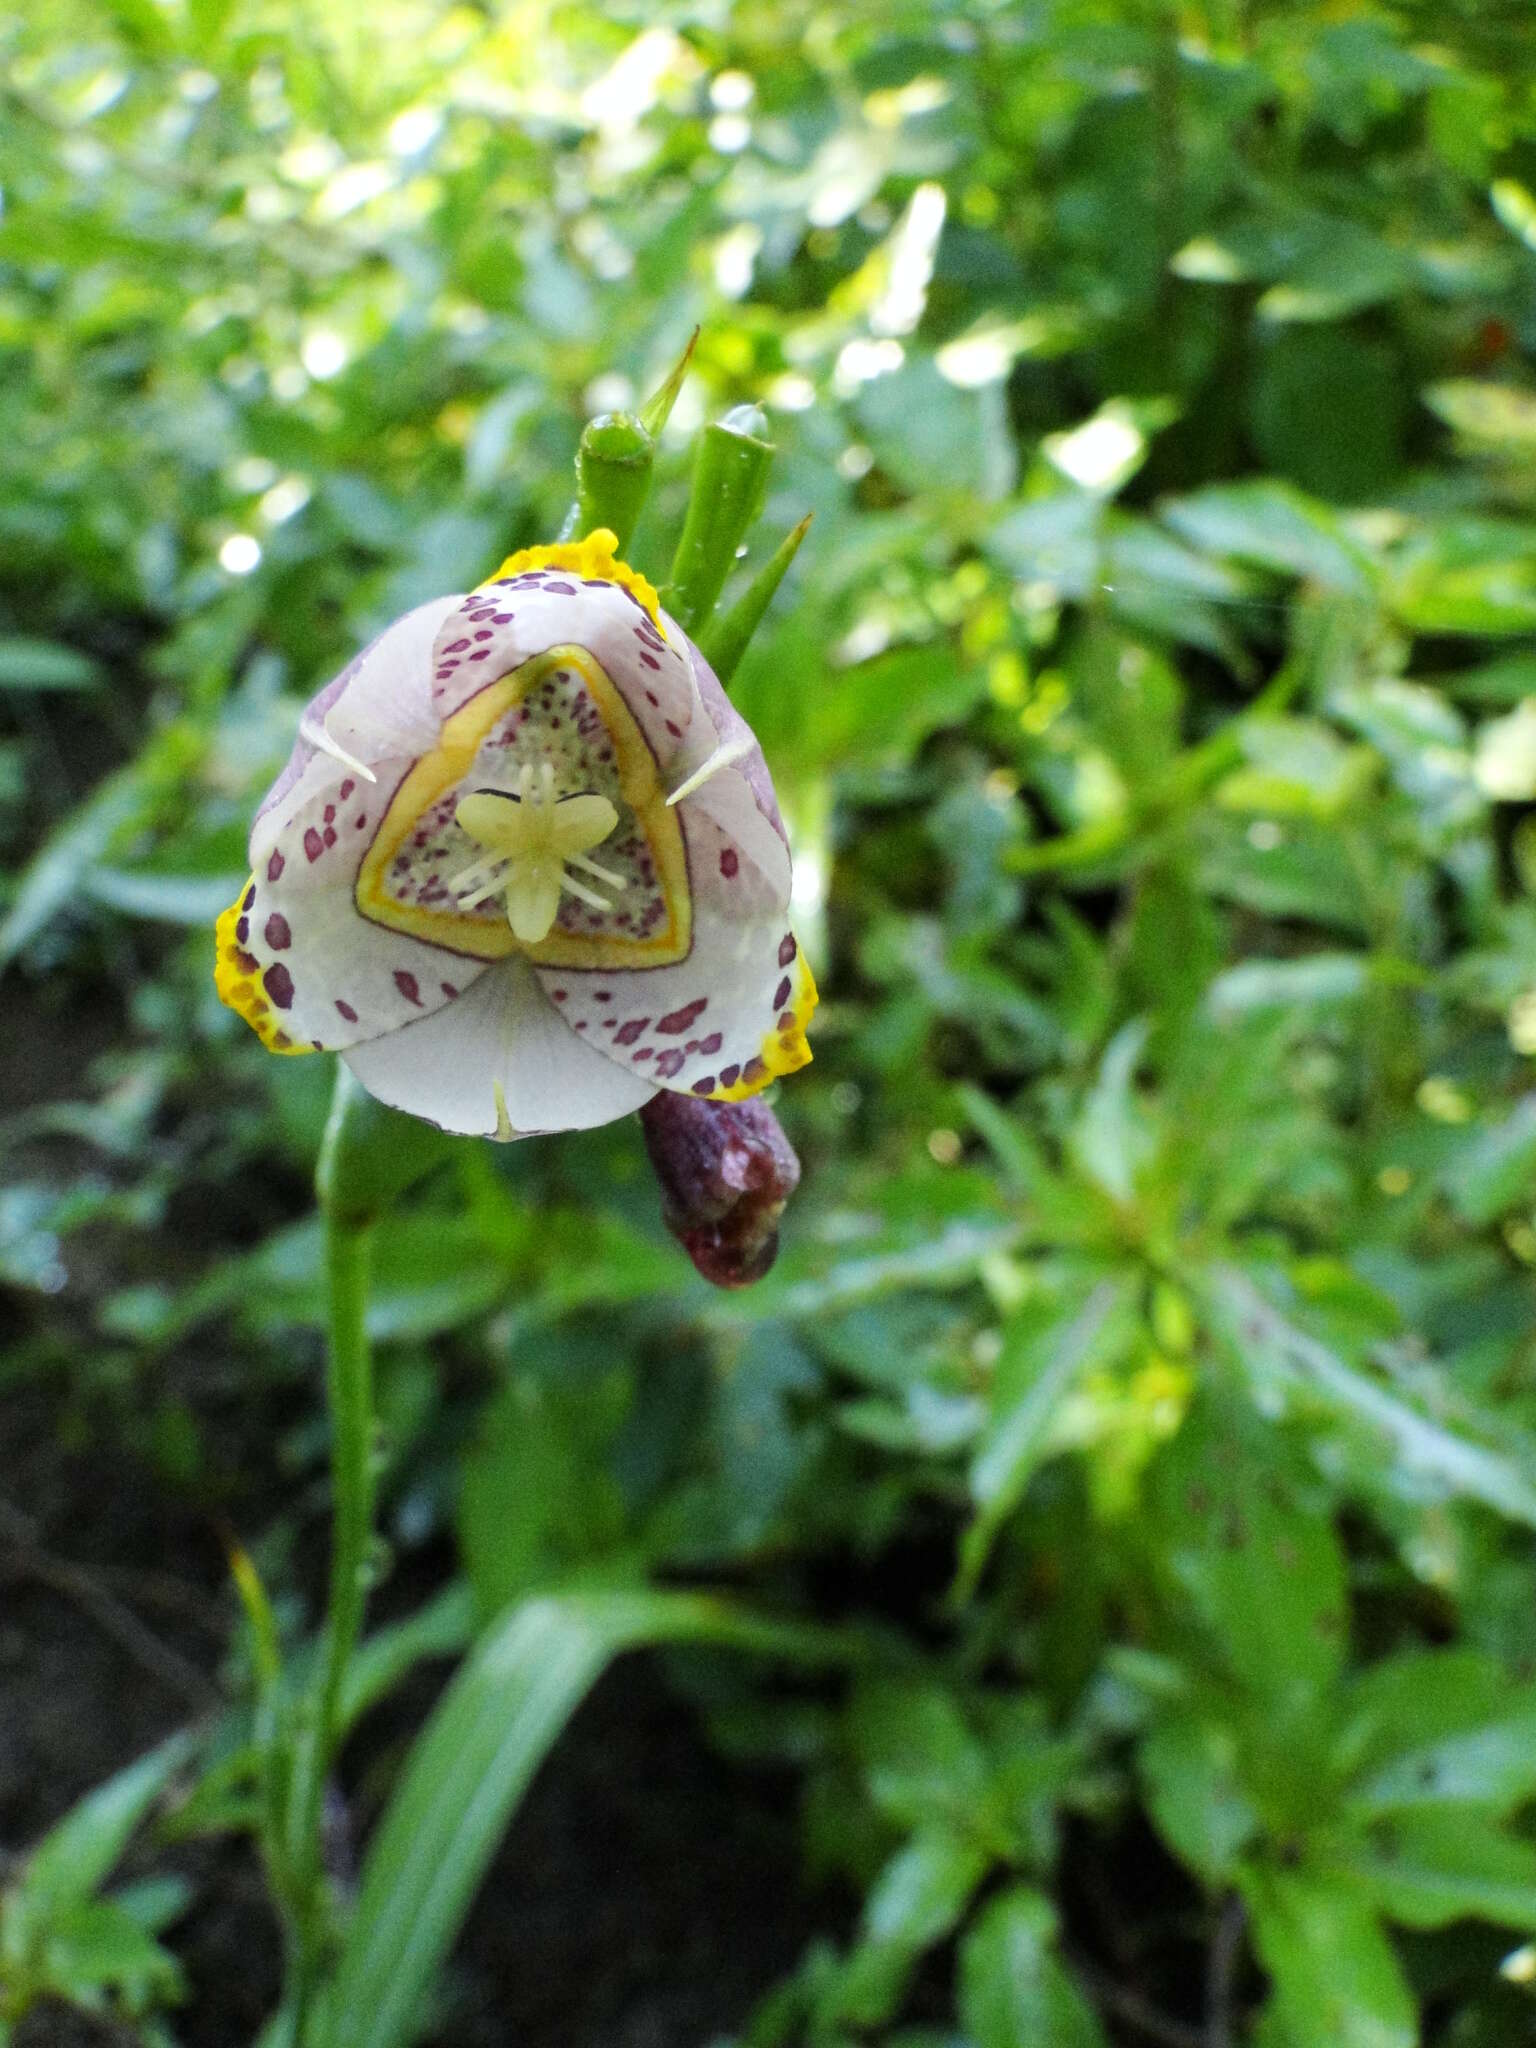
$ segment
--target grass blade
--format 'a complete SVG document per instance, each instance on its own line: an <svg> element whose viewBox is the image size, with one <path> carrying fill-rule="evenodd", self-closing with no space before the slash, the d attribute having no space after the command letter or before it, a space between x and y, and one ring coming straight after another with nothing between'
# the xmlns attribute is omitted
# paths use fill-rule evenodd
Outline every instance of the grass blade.
<svg viewBox="0 0 1536 2048"><path fill-rule="evenodd" d="M802 1660L842 1660L859 1655L858 1646L837 1632L761 1622L712 1597L683 1593L638 1591L542 1597L522 1603L491 1628L469 1657L422 1733L367 1854L360 1894L329 2003L325 2048L404 2048L417 2034L423 2004L518 1800L570 1716L606 1664L622 1651L643 1644L694 1642L739 1647Z"/></svg>

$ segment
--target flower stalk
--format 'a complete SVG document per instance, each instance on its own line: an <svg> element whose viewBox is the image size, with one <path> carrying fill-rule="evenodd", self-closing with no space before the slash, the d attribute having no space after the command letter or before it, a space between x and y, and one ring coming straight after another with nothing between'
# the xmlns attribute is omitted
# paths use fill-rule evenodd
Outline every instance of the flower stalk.
<svg viewBox="0 0 1536 2048"><path fill-rule="evenodd" d="M317 1669L301 1713L291 1785L289 1862L291 1911L290 2038L294 2048L307 2048L315 1997L324 1974L333 1929L324 1851L326 1786L341 1742L340 1707L347 1670L361 1635L369 1585L374 1509L374 1420L372 1362L366 1322L373 1222L403 1181L421 1170L419 1158L387 1164L390 1149L379 1126L409 1122L373 1103L344 1065L340 1065L316 1174L324 1231L327 1298L327 1402L331 1419L332 1535L328 1603Z"/></svg>

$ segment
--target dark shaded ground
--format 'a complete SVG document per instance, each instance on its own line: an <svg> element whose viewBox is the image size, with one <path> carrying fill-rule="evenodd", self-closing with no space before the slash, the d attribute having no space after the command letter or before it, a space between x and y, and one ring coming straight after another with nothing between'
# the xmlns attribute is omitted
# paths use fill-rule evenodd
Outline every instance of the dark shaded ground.
<svg viewBox="0 0 1536 2048"><path fill-rule="evenodd" d="M759 1994L793 1964L816 1919L800 1887L790 1784L728 1768L711 1753L691 1713L668 1693L655 1666L635 1657L610 1672L561 1740L518 1817L465 1931L438 2042L460 2048L496 2048L512 2039L536 2048L692 2048L742 2020ZM0 1848L14 1854L82 1793L206 1705L221 1651L216 1629L225 1598L221 1549L208 1520L119 1456L58 1449L52 1403L36 1390L0 1396L0 1440L7 1446L0 1507ZM254 1856L244 1842L218 1841L175 1851L169 1859L194 1881L196 1902L171 1939L187 1973L191 2000L175 2017L183 2048L244 2048L277 1993L278 1939ZM425 1676L365 1727L347 1760L350 1781L368 1786L429 1704L436 1684ZM116 2048L134 2037L57 2011L37 2011L18 2033L17 2048Z"/></svg>
<svg viewBox="0 0 1536 2048"><path fill-rule="evenodd" d="M655 1661L635 1656L610 1671L563 1735L520 1810L465 1928L429 2048L701 2048L737 2027L816 1935L845 1938L853 1914L848 1899L808 1896L802 1886L793 1775L728 1767L711 1749L693 1710L669 1690ZM65 1387L50 1395L35 1384L0 1396L0 1859L25 1847L81 1793L220 1700L216 1681L232 1616L220 1524L256 1532L292 1497L271 1456L282 1418L249 1404L240 1425L222 1398L202 1403L225 1476L214 1511L160 1482L107 1431L81 1441ZM1202 2048L1204 1921L1209 1909L1146 1832L1079 1825L1068 1831L1061 1868L1066 1941L1118 2044ZM189 1878L195 1903L169 1939L185 1970L190 1998L174 2017L180 2048L248 2048L278 1995L280 1943L255 1854L243 1839L181 1844L150 1859ZM365 1830L444 1678L441 1670L419 1672L364 1722L344 1759L354 1827ZM819 1604L920 1610L951 1545L937 1538L887 1559L892 1569L819 1588ZM16 2048L132 2048L138 2037L55 2010L35 2012L16 2037ZM403 1564L378 1606L406 1610L428 1597L450 1563L445 1547ZM935 1957L912 1990L914 2017L948 2012L947 1960ZM324 1515L305 1517L306 1548L323 1544Z"/></svg>
<svg viewBox="0 0 1536 2048"><path fill-rule="evenodd" d="M697 2048L744 2020L757 1998L793 1964L818 1921L800 1880L790 1783L725 1768L645 1659L630 1659L603 1680L559 1745L510 1833L464 1934L455 1990L455 2022L435 2038L441 2048L503 2048L510 2041L592 2048Z"/></svg>

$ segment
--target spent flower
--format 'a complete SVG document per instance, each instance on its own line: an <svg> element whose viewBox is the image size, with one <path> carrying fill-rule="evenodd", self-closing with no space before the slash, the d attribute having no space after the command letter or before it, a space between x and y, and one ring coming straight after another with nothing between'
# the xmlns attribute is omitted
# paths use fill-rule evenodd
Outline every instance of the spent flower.
<svg viewBox="0 0 1536 2048"><path fill-rule="evenodd" d="M717 1103L660 1092L640 1112L647 1152L662 1192L663 1218L702 1276L719 1287L741 1288L763 1277L776 1259L779 1221L800 1180L800 1162L771 1109L760 1100Z"/></svg>

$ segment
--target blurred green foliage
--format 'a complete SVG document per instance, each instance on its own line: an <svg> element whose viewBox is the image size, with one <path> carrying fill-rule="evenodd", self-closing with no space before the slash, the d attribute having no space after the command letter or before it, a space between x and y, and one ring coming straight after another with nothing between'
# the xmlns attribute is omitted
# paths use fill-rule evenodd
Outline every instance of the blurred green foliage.
<svg viewBox="0 0 1536 2048"><path fill-rule="evenodd" d="M802 1777L806 1868L865 1901L851 1937L818 1942L740 2036L748 2047L1079 2048L1160 2038L1222 2048L1507 2048L1536 2028L1536 1057L1536 38L1524 0L888 4L827 0L325 7L302 0L58 0L0 27L0 949L9 1183L0 1189L0 1272L18 1319L0 1388L38 1382L160 1484L216 1505L224 1482L178 1359L224 1404L278 1388L303 1412L278 1449L290 1496L319 1472L320 1235L305 1192L329 1091L328 1061L272 1061L213 998L209 920L239 886L250 809L287 750L299 703L388 618L557 530L587 413L636 401L704 327L632 557L661 577L699 418L754 401L781 449L750 571L806 510L817 524L736 677L793 826L805 940L825 989L814 1066L779 1103L807 1164L778 1270L751 1295L712 1298L667 1244L633 1126L499 1150L461 1143L380 1235L376 1295L387 1535L403 1557L453 1531L474 1612L528 1651L588 1624L518 1600L703 1574L755 1607L867 1637L856 1680L787 1689L755 1663L673 1662L728 1754L790 1760ZM364 1648L357 1701L472 1632L467 1610ZM289 1640L307 1628L288 1510L248 1536ZM192 1796L183 1827L243 1824L237 1746ZM132 2010L177 1989L141 1913ZM629 1619L571 1651L582 1677L646 1628Z"/></svg>

